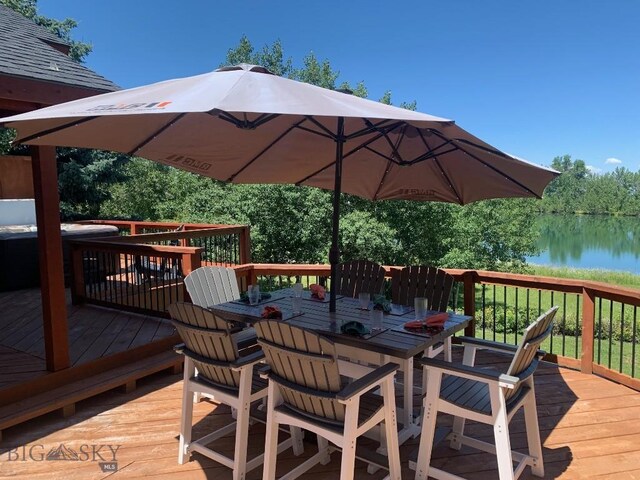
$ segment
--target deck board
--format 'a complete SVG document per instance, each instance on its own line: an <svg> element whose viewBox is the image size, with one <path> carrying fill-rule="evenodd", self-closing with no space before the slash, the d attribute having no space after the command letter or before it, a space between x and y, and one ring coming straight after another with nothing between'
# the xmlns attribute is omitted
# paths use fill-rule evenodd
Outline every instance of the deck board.
<svg viewBox="0 0 640 480"><path fill-rule="evenodd" d="M231 479L230 470L197 454L189 464L177 465L177 453L182 384L180 375L158 375L139 382L139 389L128 394L112 391L79 403L76 415L66 419L48 415L5 430L0 449L38 443L49 449L62 443L73 448L85 443L122 445L117 455L119 471L109 477L115 479L150 477L171 479ZM600 478L635 479L640 473L640 393L601 378L543 363L536 374L536 391L546 467L546 479ZM3 475L23 475L33 479L63 477L69 479L106 478L95 462L5 462L1 456ZM434 463L471 479L497 478L496 464L492 455L476 452L464 446L459 452L451 450L444 444L434 450ZM228 408L204 401L194 406L196 432L201 433L226 424L230 418ZM339 453L333 453L331 464L316 467L303 478L312 480L339 478ZM511 422L512 443L515 448L522 448L527 444L522 413ZM250 455L262 452L264 427L258 423L251 430L249 445ZM401 447L403 478L411 479L414 475L407 467L407 457L417 446L419 440L411 440ZM280 475L303 460L286 451L279 456L278 471ZM467 430L489 440L493 431L488 427L471 423ZM501 365L505 360L493 355L480 354L479 363ZM380 479L384 474L367 475L363 463L357 463L356 478ZM229 454L233 447L233 436L227 436L218 443ZM260 479L262 471L258 468L247 475L247 479ZM313 453L313 445L305 443L304 459ZM527 469L521 478L534 479ZM449 424L451 420L442 416L440 424Z"/></svg>
<svg viewBox="0 0 640 480"><path fill-rule="evenodd" d="M171 336L174 332L173 326L166 319L85 305L72 305L69 290L67 291L68 326L71 364L75 366ZM0 293L0 369L2 373L0 380L0 389L33 379L46 373L44 360L45 356L40 289L30 289Z"/></svg>

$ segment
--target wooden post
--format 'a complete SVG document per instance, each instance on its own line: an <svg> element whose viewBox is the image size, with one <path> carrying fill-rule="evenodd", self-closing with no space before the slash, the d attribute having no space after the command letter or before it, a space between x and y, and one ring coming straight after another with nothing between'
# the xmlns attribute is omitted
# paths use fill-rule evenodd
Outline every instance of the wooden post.
<svg viewBox="0 0 640 480"><path fill-rule="evenodd" d="M201 254L204 249L201 247L197 247L193 253L182 253L182 274L186 277L190 273L196 269L201 267ZM183 289L184 297L185 301L191 301L190 297L187 290L186 285L183 284Z"/></svg>
<svg viewBox="0 0 640 480"><path fill-rule="evenodd" d="M463 274L464 308L464 314L473 317L469 325L465 329L465 336L475 337L475 271L468 271Z"/></svg>
<svg viewBox="0 0 640 480"><path fill-rule="evenodd" d="M258 282L258 280L254 265L252 265L250 270L248 271L247 282L247 287L248 289L248 285L256 285Z"/></svg>
<svg viewBox="0 0 640 480"><path fill-rule="evenodd" d="M592 290L585 288L582 293L583 299L582 313L583 312L581 335L582 333L581 372L590 374L593 372L594 334L595 308L595 296Z"/></svg>
<svg viewBox="0 0 640 480"><path fill-rule="evenodd" d="M185 277L190 273L196 269L201 267L201 253L204 249L201 247L194 248L194 252L190 253L182 253L182 272Z"/></svg>
<svg viewBox="0 0 640 480"><path fill-rule="evenodd" d="M55 147L38 146L32 148L32 162L36 211L42 304L46 365L48 370L56 371L70 367L68 336L68 331L63 262L56 157Z"/></svg>
<svg viewBox="0 0 640 480"><path fill-rule="evenodd" d="M251 253L250 230L250 226L245 226L242 231L240 235L240 264L246 264L251 263Z"/></svg>
<svg viewBox="0 0 640 480"><path fill-rule="evenodd" d="M72 275L71 293L72 295L72 304L75 305L81 304L85 302L85 288L84 267L83 248L70 241L70 251Z"/></svg>

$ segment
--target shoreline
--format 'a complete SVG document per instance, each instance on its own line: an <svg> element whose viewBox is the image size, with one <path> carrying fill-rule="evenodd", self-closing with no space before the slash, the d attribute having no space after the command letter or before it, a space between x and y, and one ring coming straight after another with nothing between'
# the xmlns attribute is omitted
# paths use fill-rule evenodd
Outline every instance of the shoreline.
<svg viewBox="0 0 640 480"><path fill-rule="evenodd" d="M527 263L528 267L537 275L553 277L578 279L598 281L615 285L640 288L640 274L625 271L601 269L543 265L532 263Z"/></svg>

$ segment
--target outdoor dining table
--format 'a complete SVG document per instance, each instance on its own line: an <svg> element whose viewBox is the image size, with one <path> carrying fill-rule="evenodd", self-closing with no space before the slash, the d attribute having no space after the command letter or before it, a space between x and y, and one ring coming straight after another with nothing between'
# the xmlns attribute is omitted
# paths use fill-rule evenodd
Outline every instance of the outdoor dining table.
<svg viewBox="0 0 640 480"><path fill-rule="evenodd" d="M271 297L254 306L239 300L220 304L210 307L217 315L230 321L239 322L249 325L259 320L265 306L277 306L281 311L283 316L282 320L290 324L318 332L328 337L335 343L338 355L352 361L341 363L341 372L343 367L348 366L347 376L355 378L369 372L373 368L388 362L398 363L403 374L403 407L397 418L403 427L399 432L400 443L419 435L420 427L414 414L413 385L414 356L421 354L467 326L473 317L450 313L443 329L428 329L420 332L406 330L403 326L406 322L414 320L414 311L410 308L399 306L392 306L392 312L384 315L382 328L362 336L349 335L341 332L341 327L344 323L355 320L371 327L370 311L360 309L358 299L337 296L337 312L330 313L328 298L321 300L312 298L309 291L304 291L301 312L293 313L292 306L293 289L284 289L270 292Z"/></svg>

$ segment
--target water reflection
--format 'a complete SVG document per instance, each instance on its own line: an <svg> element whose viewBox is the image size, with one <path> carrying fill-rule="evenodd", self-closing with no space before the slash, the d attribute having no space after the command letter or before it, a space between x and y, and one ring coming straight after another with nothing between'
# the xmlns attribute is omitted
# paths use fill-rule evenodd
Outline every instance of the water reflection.
<svg viewBox="0 0 640 480"><path fill-rule="evenodd" d="M589 216L564 215L543 215L536 220L540 234L538 245L542 253L538 256L527 259L534 263L554 265L562 265L585 268L599 268L630 271L640 274L640 219L635 217Z"/></svg>

